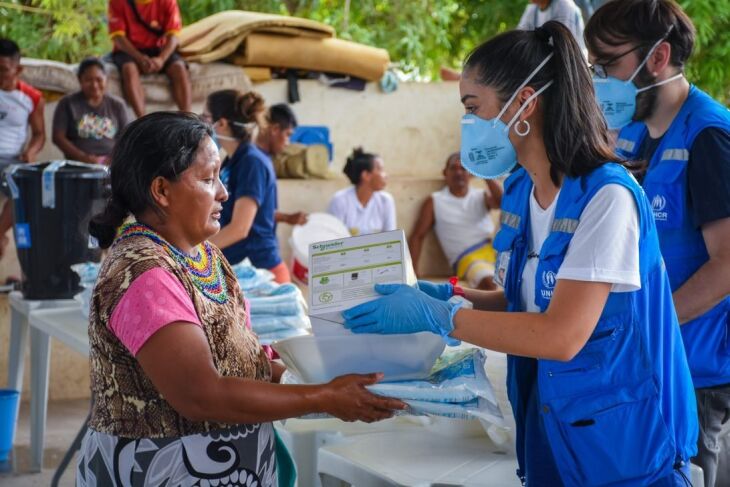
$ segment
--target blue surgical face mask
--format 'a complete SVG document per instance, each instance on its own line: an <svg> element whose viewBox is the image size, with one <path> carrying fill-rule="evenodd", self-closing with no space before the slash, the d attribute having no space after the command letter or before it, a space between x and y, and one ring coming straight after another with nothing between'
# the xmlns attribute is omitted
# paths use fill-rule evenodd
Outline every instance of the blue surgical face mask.
<svg viewBox="0 0 730 487"><path fill-rule="evenodd" d="M643 60L630 77L624 81L610 76L603 78L593 75L594 88L597 101L604 115L609 129L618 130L629 124L633 119L636 108L636 96L640 93L684 77L682 72L663 81L638 89L633 81L654 51L669 34L671 27L669 32L661 39L655 43Z"/></svg>
<svg viewBox="0 0 730 487"><path fill-rule="evenodd" d="M509 138L509 130L530 102L548 88L554 81L550 81L529 97L507 124L500 119L519 93L551 58L554 54L550 53L514 92L497 116L493 119L483 119L473 114L467 114L462 117L461 124L461 160L463 167L475 176L486 179L493 179L508 174L517 164L516 152Z"/></svg>

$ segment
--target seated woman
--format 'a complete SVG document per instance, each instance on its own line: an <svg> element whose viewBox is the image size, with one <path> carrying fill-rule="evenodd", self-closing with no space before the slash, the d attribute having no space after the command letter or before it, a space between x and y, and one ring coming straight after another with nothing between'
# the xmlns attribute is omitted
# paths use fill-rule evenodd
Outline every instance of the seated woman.
<svg viewBox="0 0 730 487"><path fill-rule="evenodd" d="M356 148L348 159L343 171L354 185L336 192L329 204L328 212L343 221L353 235L360 235L395 230L396 224L395 204L392 196L384 190L387 180L383 159L378 155L364 152L363 148Z"/></svg>
<svg viewBox="0 0 730 487"><path fill-rule="evenodd" d="M306 215L302 213L286 214L278 211L277 182L271 156L252 141L253 129L259 126L261 131L270 130L263 98L256 92L241 93L235 90L221 90L208 95L204 117L212 123L221 148L228 154L221 170L221 177L230 197L223 205L221 216L222 230L210 240L223 251L230 264L236 264L248 257L255 267L267 269L273 273L278 283L291 282L289 271L280 256L276 230L278 222L301 224L306 222ZM288 135L284 142L288 143Z"/></svg>
<svg viewBox="0 0 730 487"><path fill-rule="evenodd" d="M313 413L327 413L345 420L377 421L391 416L404 403L369 393L364 386L377 382L379 374L343 376L323 385L301 386L277 384L284 368L269 361L254 333L243 324L249 319L244 297L233 272L220 251L206 240L219 231L222 206L228 195L219 177L220 160L211 127L192 114L157 112L134 121L124 132L110 162L112 195L104 212L93 219L89 230L109 252L99 273L92 300L89 324L92 412L78 462L77 485L217 485L278 486L275 451L282 453L271 421Z"/></svg>
<svg viewBox="0 0 730 487"><path fill-rule="evenodd" d="M90 163L106 163L122 130L130 122L126 104L119 98L106 93L106 84L107 80L104 64L97 58L91 57L83 60L79 65L77 74L81 90L62 98L55 109L52 128L54 144L62 151L66 159Z"/></svg>

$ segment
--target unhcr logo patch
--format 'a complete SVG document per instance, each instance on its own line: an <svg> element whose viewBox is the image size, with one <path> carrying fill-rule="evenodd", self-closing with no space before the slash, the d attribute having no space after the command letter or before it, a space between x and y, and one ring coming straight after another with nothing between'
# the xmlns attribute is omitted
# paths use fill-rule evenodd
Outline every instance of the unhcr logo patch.
<svg viewBox="0 0 730 487"><path fill-rule="evenodd" d="M555 285L557 280L556 275L553 271L543 271L542 276L542 281L543 289L541 289L541 294L542 298L547 299L551 299Z"/></svg>
<svg viewBox="0 0 730 487"><path fill-rule="evenodd" d="M657 194L651 201L654 216L656 221L667 221L668 217L668 213L664 210L666 206L666 199L664 196Z"/></svg>

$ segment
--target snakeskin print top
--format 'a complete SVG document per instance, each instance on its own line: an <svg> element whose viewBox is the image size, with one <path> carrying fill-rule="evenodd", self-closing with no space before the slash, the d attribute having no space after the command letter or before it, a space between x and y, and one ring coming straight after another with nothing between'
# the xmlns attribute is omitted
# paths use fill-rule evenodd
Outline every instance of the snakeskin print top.
<svg viewBox="0 0 730 487"><path fill-rule="evenodd" d="M148 270L158 267L168 271L178 278L190 296L209 344L215 367L221 375L269 381L271 377L270 364L254 333L244 326L246 313L242 292L232 270L220 251L212 245L214 252L220 257L229 297L223 305L207 298L196 288L185 266L175 261L163 247L143 235L115 241L100 270L91 303L89 328L90 348L91 386L93 405L89 427L95 431L131 439L177 437L229 428L235 425L210 422L193 422L178 414L156 389L136 360L109 328L109 321L115 307L134 280Z"/></svg>

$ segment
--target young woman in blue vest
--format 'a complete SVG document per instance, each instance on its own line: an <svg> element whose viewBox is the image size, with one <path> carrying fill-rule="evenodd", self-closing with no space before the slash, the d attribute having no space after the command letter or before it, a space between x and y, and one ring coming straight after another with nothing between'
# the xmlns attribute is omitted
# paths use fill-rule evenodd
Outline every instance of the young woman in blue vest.
<svg viewBox="0 0 730 487"><path fill-rule="evenodd" d="M689 459L696 452L697 424L692 384L650 206L638 184L622 165L614 163L606 126L594 96L590 73L576 41L562 24L552 21L534 31L509 31L479 46L468 56L460 84L461 98L467 113L462 120L462 164L481 177L496 177L514 171L505 182L501 228L493 243L498 253L496 278L504 287L504 291L463 291L475 307L472 311L448 300L461 290L449 284L420 283L418 289L402 285L377 285L376 290L386 296L343 312L346 326L358 333L404 333L430 331L453 341L462 340L508 354L508 393L515 416L518 475L526 486L588 486L592 485L653 486L685 485Z"/></svg>
<svg viewBox="0 0 730 487"><path fill-rule="evenodd" d="M730 291L730 111L688 82L683 74L683 68L692 51L695 33L690 19L673 0L649 1L617 0L596 11L586 30L597 95L610 128L618 130L617 151L620 156L636 163L636 174L651 204L696 393L700 430L697 457L692 460L703 468L706 487L730 486L730 342L728 336Z"/></svg>

